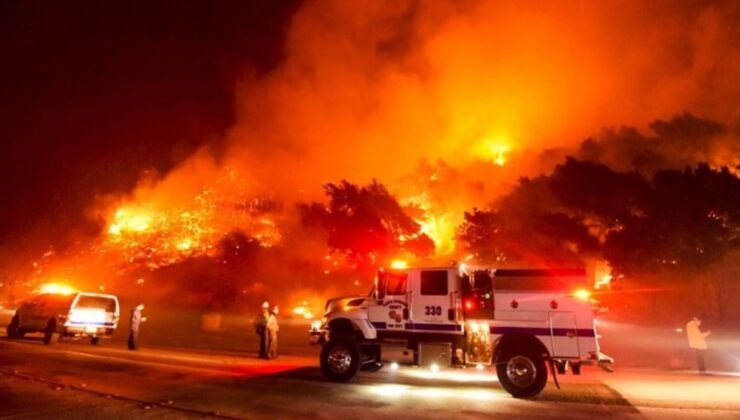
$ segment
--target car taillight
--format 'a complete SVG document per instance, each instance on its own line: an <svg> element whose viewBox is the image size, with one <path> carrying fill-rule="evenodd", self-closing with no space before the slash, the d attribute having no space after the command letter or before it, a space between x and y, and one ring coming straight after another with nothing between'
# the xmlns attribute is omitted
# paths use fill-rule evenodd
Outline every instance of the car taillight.
<svg viewBox="0 0 740 420"><path fill-rule="evenodd" d="M69 312L68 321L72 323L80 324L105 323L105 312L98 310L88 310L74 309Z"/></svg>

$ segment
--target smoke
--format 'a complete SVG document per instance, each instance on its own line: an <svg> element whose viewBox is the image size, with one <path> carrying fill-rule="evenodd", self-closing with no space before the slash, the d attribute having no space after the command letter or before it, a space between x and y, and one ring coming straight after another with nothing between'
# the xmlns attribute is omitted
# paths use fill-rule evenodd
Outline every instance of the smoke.
<svg viewBox="0 0 740 420"><path fill-rule="evenodd" d="M420 160L442 160L453 166L465 166L480 160L493 160L496 149L505 148L527 160L530 153L552 147L570 146L605 127L627 125L643 130L656 118L687 111L725 122L740 117L736 105L740 92L735 80L740 68L740 39L737 35L738 5L731 3L660 3L627 7L617 2L540 4L535 2L512 5L495 2L374 2L370 6L335 2L309 2L295 15L288 30L285 62L266 77L248 77L237 90L239 121L231 131L229 156L248 165L248 170L283 191L315 190L324 182L349 177L362 183L374 178L392 185L411 172ZM510 180L533 168L526 166L506 173Z"/></svg>
<svg viewBox="0 0 740 420"><path fill-rule="evenodd" d="M211 182L219 170L234 172L246 191L269 193L288 203L318 198L323 184L345 178L364 184L374 178L403 193L405 183L430 161L453 170L436 172L436 181L458 184L459 173L466 173L475 192L488 191L479 201L485 202L520 176L537 174L542 168L537 157L543 149L571 147L604 127L631 126L635 131L601 131L600 143L644 143L643 131L658 117L689 111L722 122L740 118L736 105L740 90L734 78L740 70L740 39L734 26L740 15L735 2L665 2L627 6L619 2L541 4L537 1L503 5L497 2L375 2L364 4L330 1L305 3L295 14L287 30L284 62L273 71L258 75L248 72L236 88L237 123L229 130L226 150L215 160L201 151L181 166L195 171L175 170L153 189L155 198L163 190L180 190ZM698 138L686 148L702 148L706 159L715 151L701 145L701 138L718 134L719 126L697 136L682 130L673 120L675 133L659 134L660 138ZM490 165L503 149L509 157L505 169ZM213 170L201 171L200 161L215 161ZM585 158L589 152L586 145L580 148ZM447 172L453 179L439 180Z"/></svg>

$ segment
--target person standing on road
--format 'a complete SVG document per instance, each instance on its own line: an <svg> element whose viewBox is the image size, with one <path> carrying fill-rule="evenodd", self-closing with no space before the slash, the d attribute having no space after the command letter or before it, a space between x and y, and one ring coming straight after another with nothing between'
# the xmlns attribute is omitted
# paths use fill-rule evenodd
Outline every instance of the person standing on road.
<svg viewBox="0 0 740 420"><path fill-rule="evenodd" d="M274 306L268 317L267 326L268 343L267 350L267 359L273 359L277 358L277 335L279 328L277 317L279 309L278 306Z"/></svg>
<svg viewBox="0 0 740 420"><path fill-rule="evenodd" d="M700 326L702 322L696 315L693 319L686 324L686 330L689 346L695 352L698 368L700 374L706 374L706 368L705 357L708 347L705 338L711 335L711 331L702 332Z"/></svg>
<svg viewBox="0 0 740 420"><path fill-rule="evenodd" d="M141 323L146 321L146 318L142 316L142 312L144 309L144 304L139 304L131 311L130 324L130 332L128 342L128 346L129 350L138 350L138 336Z"/></svg>
<svg viewBox="0 0 740 420"><path fill-rule="evenodd" d="M270 314L269 309L269 302L265 301L262 305L260 314L257 317L254 322L255 331L258 336L260 341L259 346L259 352L258 357L260 358L267 359L267 346L268 340L267 329L267 325Z"/></svg>

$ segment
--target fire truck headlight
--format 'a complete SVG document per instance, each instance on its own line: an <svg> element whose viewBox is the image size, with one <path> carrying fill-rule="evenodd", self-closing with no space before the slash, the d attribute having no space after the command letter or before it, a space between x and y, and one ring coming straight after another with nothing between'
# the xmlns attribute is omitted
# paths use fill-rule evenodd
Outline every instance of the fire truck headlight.
<svg viewBox="0 0 740 420"><path fill-rule="evenodd" d="M397 371L399 367L399 364L396 362L392 362L390 366L391 371Z"/></svg>

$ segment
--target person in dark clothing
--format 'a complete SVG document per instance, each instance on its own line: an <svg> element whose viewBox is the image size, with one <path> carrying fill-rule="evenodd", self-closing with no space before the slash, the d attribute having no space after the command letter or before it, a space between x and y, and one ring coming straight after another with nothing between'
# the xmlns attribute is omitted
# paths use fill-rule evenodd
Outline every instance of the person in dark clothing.
<svg viewBox="0 0 740 420"><path fill-rule="evenodd" d="M255 331L259 337L260 342L259 347L259 352L258 357L260 358L267 359L268 357L267 353L268 339L267 325L270 314L269 309L269 302L265 301L262 305L261 313L257 317L254 322Z"/></svg>
<svg viewBox="0 0 740 420"><path fill-rule="evenodd" d="M138 336L141 323L146 321L146 318L142 316L142 312L144 308L144 304L139 304L131 311L130 324L130 332L128 342L128 346L129 350L138 350Z"/></svg>

